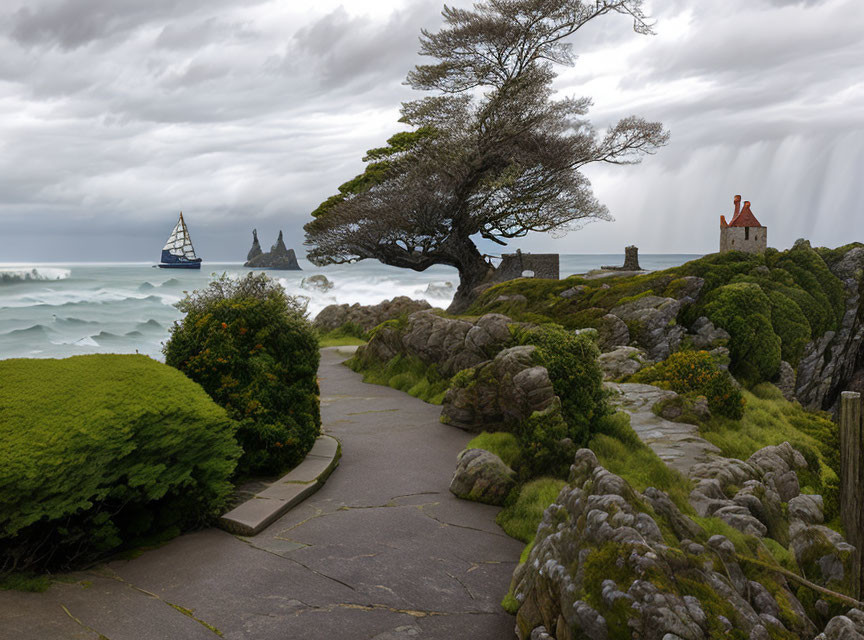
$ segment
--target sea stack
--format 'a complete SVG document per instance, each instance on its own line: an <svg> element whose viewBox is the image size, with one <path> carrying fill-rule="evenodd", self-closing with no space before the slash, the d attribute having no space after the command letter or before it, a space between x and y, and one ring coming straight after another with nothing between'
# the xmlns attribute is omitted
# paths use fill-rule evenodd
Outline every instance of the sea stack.
<svg viewBox="0 0 864 640"><path fill-rule="evenodd" d="M249 253L250 257L257 247L258 254L248 259L244 266L257 269L290 270L302 270L298 263L293 249L287 249L284 243L282 230L280 230L276 244L272 246L270 252L262 253L257 238L257 232L253 230L253 246Z"/></svg>
<svg viewBox="0 0 864 640"><path fill-rule="evenodd" d="M252 260L257 257L263 253L257 235L257 229L253 229L253 243L251 248L247 255L247 262Z"/></svg>

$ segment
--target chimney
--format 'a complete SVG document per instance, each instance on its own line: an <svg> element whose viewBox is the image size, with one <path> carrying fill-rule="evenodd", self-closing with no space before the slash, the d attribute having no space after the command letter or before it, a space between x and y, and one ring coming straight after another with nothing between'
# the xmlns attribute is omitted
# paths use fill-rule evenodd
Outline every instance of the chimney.
<svg viewBox="0 0 864 640"><path fill-rule="evenodd" d="M734 198L734 214L732 220L734 220L739 214L740 210L741 196L739 195L735 195Z"/></svg>
<svg viewBox="0 0 864 640"><path fill-rule="evenodd" d="M742 211L742 213L746 211L746 212L750 212L750 201L745 201L744 204Z"/></svg>

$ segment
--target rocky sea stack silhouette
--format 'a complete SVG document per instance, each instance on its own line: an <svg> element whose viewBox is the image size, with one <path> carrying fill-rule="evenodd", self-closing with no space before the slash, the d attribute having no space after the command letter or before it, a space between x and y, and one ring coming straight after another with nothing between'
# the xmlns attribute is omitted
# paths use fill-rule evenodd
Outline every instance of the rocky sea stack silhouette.
<svg viewBox="0 0 864 640"><path fill-rule="evenodd" d="M290 270L302 270L298 263L293 249L287 249L284 243L282 230L280 230L276 244L272 246L269 252L262 252L257 235L257 230L253 230L253 244L247 256L247 261L243 266L259 269Z"/></svg>

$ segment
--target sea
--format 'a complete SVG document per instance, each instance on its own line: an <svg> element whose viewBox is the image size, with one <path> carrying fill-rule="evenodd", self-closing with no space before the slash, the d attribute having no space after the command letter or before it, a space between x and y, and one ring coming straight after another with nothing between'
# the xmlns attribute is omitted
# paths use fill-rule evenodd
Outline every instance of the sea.
<svg viewBox="0 0 864 640"><path fill-rule="evenodd" d="M163 343L167 340L170 328L182 315L175 306L188 292L204 288L212 278L225 273L232 277L241 277L250 271L239 263L204 263L201 270L158 269L147 263L74 263L70 264L0 264L0 359L25 357L58 358L91 353L141 353L161 360ZM304 260L299 260L302 271L268 271L290 294L304 297L311 320L327 305L347 303L374 304L400 295L426 300L435 307L447 307L459 280L455 269L439 265L420 272L386 266L376 261L367 260L348 265L317 267ZM604 265L623 264L622 254L561 255L561 277L586 272ZM639 257L642 268L656 270L679 265L702 256L693 254L644 254ZM326 291L312 286L303 279L319 274L325 276L333 286Z"/></svg>

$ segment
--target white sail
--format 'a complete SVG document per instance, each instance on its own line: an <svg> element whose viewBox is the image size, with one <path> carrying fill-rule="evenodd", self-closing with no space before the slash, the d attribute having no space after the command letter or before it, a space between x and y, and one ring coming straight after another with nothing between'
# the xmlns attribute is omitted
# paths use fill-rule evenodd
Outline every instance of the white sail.
<svg viewBox="0 0 864 640"><path fill-rule="evenodd" d="M169 237L163 249L173 255L179 257L183 257L189 260L193 260L197 259L185 222L181 213L178 222Z"/></svg>

